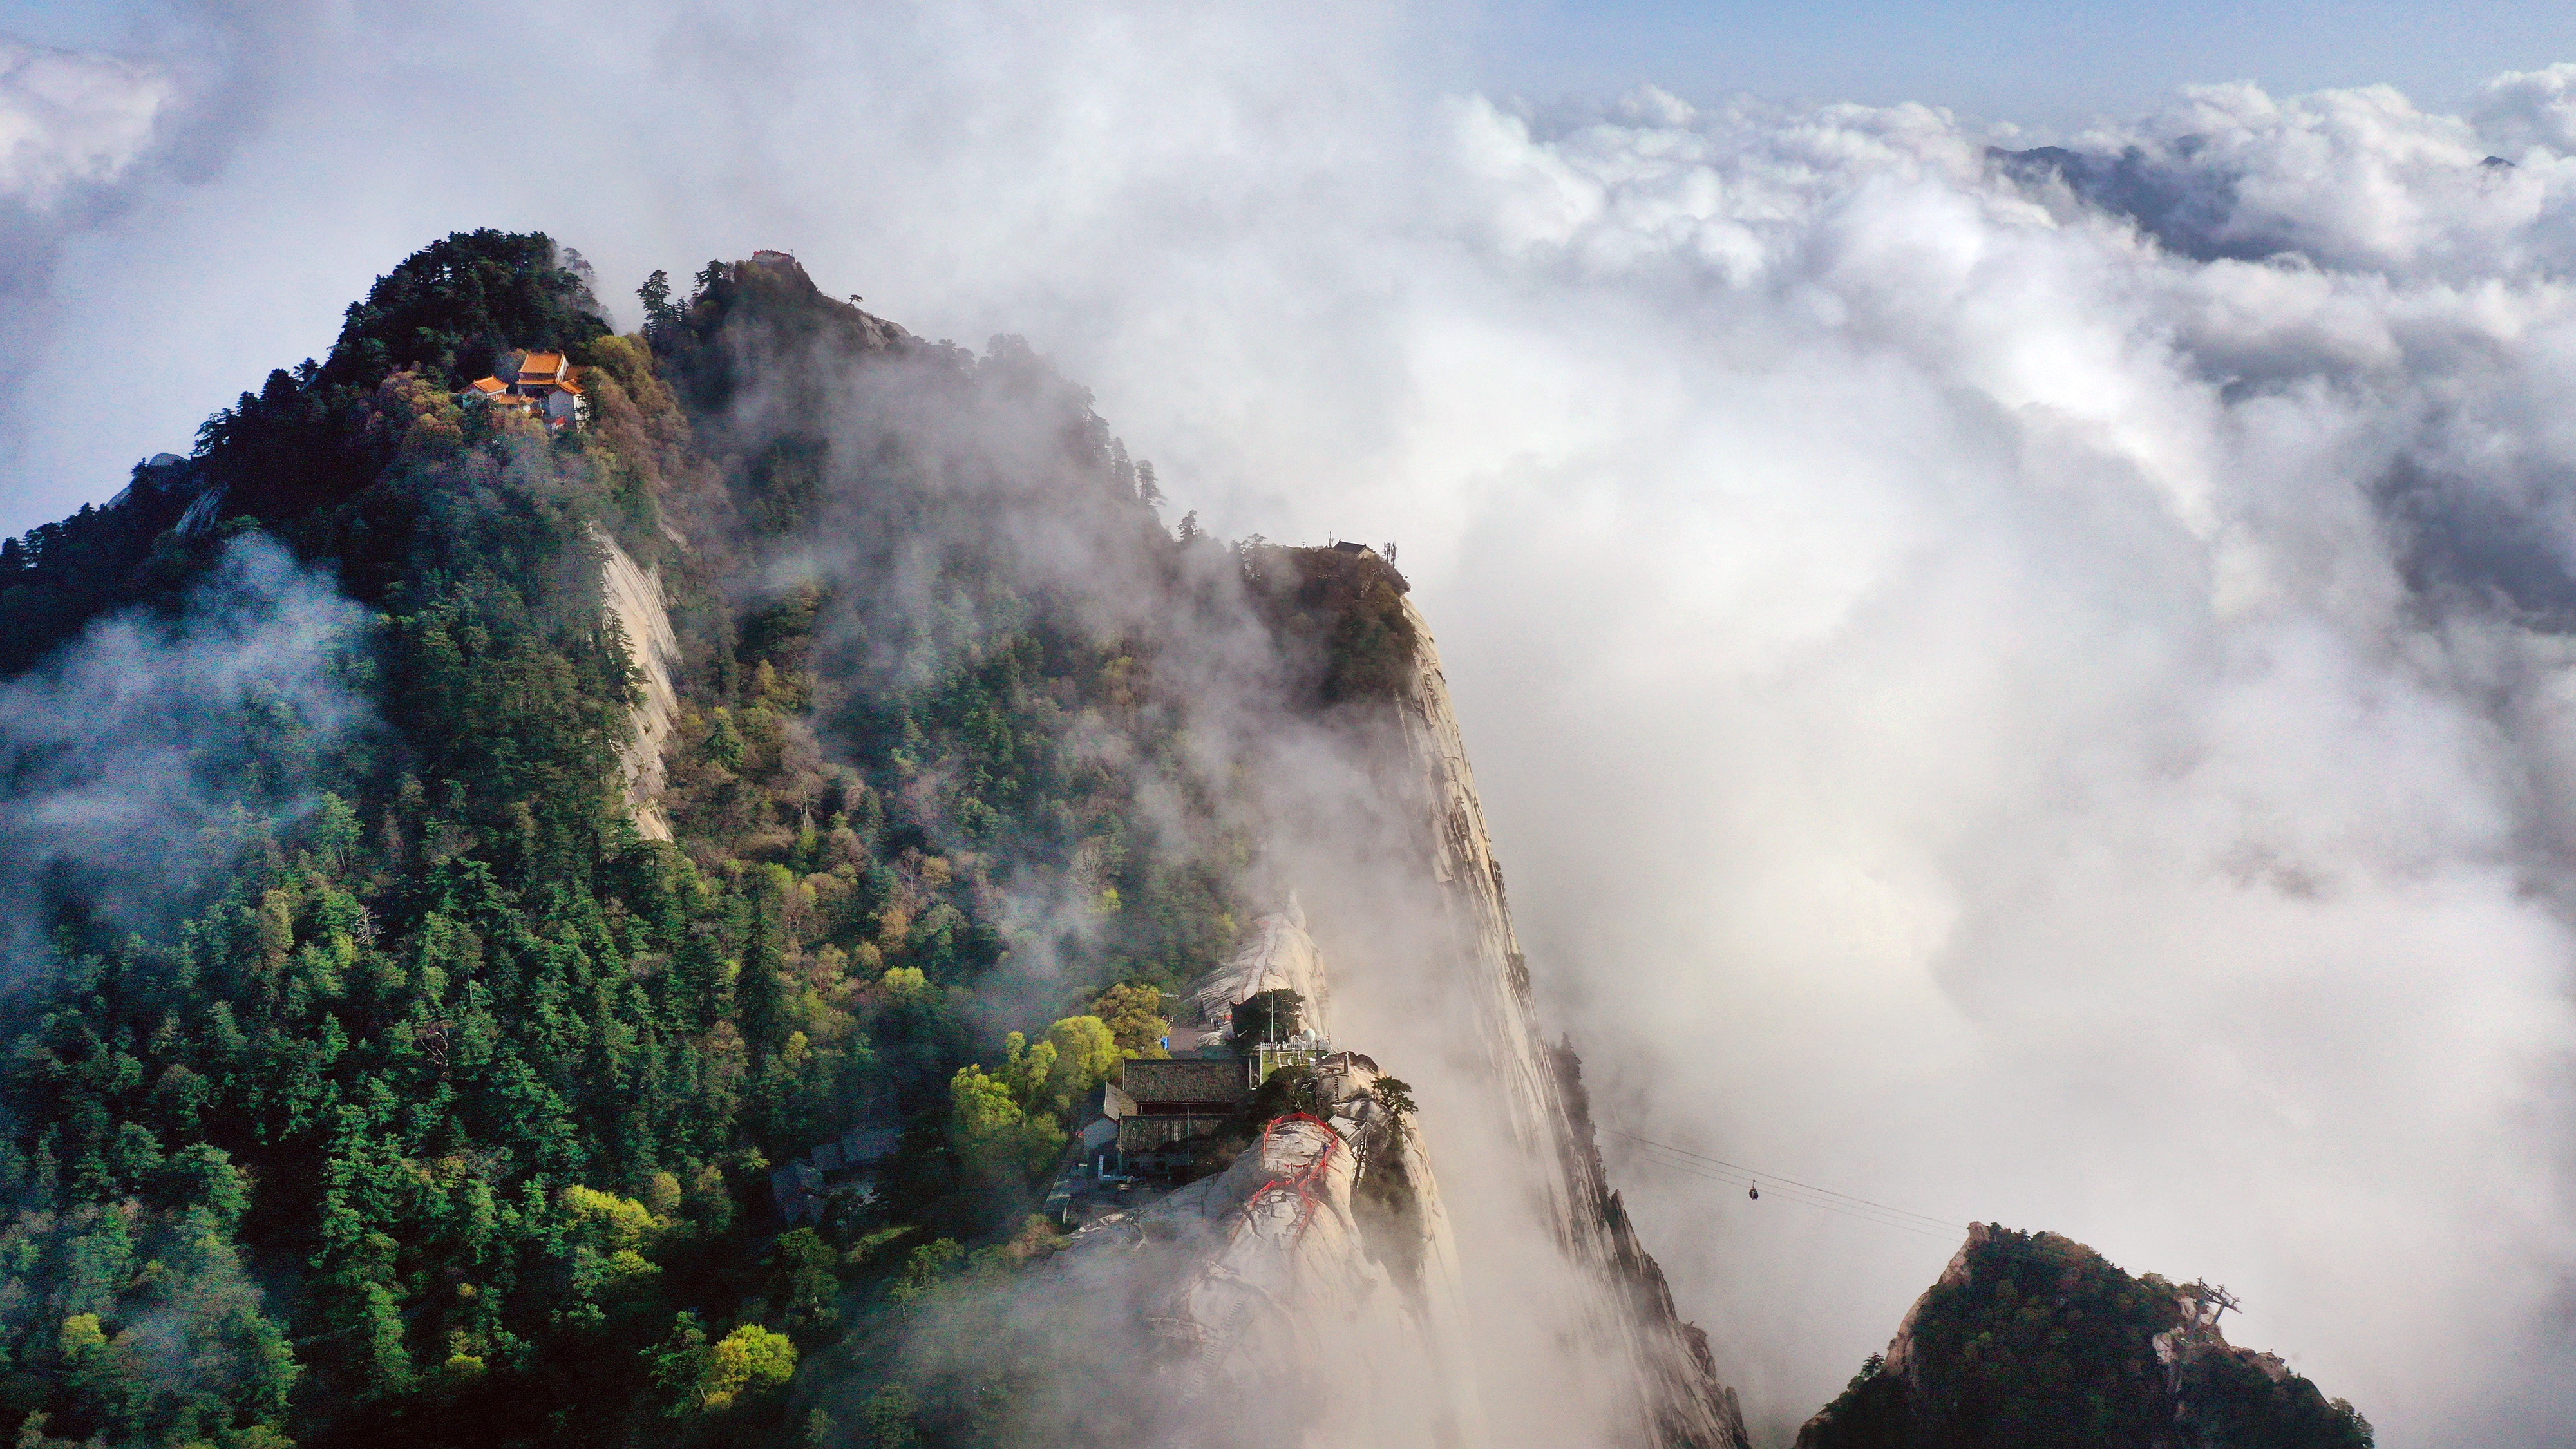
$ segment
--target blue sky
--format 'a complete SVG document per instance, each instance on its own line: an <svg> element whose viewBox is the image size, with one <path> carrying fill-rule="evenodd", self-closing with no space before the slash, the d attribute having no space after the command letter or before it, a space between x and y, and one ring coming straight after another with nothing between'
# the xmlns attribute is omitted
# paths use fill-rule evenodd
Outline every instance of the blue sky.
<svg viewBox="0 0 2576 1449"><path fill-rule="evenodd" d="M2143 109L2182 84L2250 79L2277 93L2388 82L2423 105L2446 108L2494 73L2576 55L2576 7L2519 0L2469 7L2415 3L2107 3L1974 0L1970 3L1676 3L1672 0L1502 0L1469 21L1478 82L1542 99L1564 92L1612 92L1644 79L1696 102L1744 90L1773 98L1934 103L1994 119L2058 125Z"/></svg>
<svg viewBox="0 0 2576 1449"><path fill-rule="evenodd" d="M2513 0L2473 6L2268 0L2264 3L1972 0L1968 3L1688 3L1684 0L1489 0L1455 5L1448 24L1457 48L1427 63L1456 83L1536 98L1615 92L1645 81L1701 102L1739 91L1774 98L1928 102L1986 117L2051 127L2140 110L2185 83L2250 79L2277 93L2386 82L2425 106L2446 108L2494 73L2576 56L2576 5ZM142 0L0 0L0 30L61 46L128 46L176 7Z"/></svg>

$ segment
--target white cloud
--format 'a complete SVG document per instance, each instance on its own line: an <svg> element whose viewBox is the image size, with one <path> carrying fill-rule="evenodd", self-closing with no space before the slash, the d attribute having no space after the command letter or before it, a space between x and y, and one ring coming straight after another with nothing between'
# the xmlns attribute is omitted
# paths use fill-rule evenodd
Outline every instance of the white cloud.
<svg viewBox="0 0 2576 1449"><path fill-rule="evenodd" d="M112 183L141 157L178 92L174 79L161 67L106 55L53 49L0 36L0 198L43 207L81 189Z"/></svg>
<svg viewBox="0 0 2576 1449"><path fill-rule="evenodd" d="M2558 1318L2576 1253L2564 1179L2572 1018L2560 703L2576 683L2563 612L2576 447L2552 416L2576 335L2551 229L2576 176L2526 166L2511 206L2474 204L2494 182L2462 125L2378 91L2277 100L2232 87L2086 145L2154 156L2220 235L2269 238L2269 261L2187 261L2099 210L1984 165L1982 139L1927 111L1767 110L1533 129L1478 102L1460 110L1460 148L1491 225L1417 338L1475 319L1496 366L1416 367L1436 403L1388 487L1480 472L1419 549L1523 905L1602 1056L1596 1069L1641 1129L1904 1204L2074 1232L2136 1267L2233 1281L2258 1311L2246 1329L2385 1421L2389 1442L2541 1442L2570 1374ZM1869 1231L1701 1194L1666 1178L1644 1215L1768 1416L1803 1414L1912 1294L1938 1253L1846 1240ZM1521 295L1563 277L1595 305L1508 321ZM1518 385L1570 409L1493 401Z"/></svg>
<svg viewBox="0 0 2576 1449"><path fill-rule="evenodd" d="M2576 63L2562 63L2530 71L2504 73L2482 86L2472 105L2471 117L2481 132L2507 160L2521 160L2534 147L2542 147L2563 157L2576 152Z"/></svg>
<svg viewBox="0 0 2576 1449"><path fill-rule="evenodd" d="M362 612L263 535L237 539L170 618L134 609L101 619L32 672L0 683L0 935L11 955L10 979L45 959L57 912L71 910L116 927L165 931L242 845L241 821L293 818L314 805L311 767L373 729L372 711L337 672L361 640Z"/></svg>

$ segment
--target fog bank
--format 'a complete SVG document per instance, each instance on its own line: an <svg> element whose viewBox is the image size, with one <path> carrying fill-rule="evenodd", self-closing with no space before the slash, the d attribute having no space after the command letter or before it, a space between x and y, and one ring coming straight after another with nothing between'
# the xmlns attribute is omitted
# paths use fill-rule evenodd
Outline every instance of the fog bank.
<svg viewBox="0 0 2576 1449"><path fill-rule="evenodd" d="M347 678L362 627L360 610L262 536L238 539L171 617L136 608L102 619L35 670L0 685L0 933L10 957L0 987L13 986L48 957L54 927L78 919L146 935L168 930L191 905L190 891L219 884L240 853L270 838L273 823L298 817L320 802L310 781L326 757L364 742L376 716Z"/></svg>

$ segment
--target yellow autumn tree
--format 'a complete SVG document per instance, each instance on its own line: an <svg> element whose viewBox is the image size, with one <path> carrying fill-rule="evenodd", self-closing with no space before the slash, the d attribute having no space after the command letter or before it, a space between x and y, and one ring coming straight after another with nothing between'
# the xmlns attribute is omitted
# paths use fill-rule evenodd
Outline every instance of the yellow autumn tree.
<svg viewBox="0 0 2576 1449"><path fill-rule="evenodd" d="M952 1078L952 1138L961 1158L976 1175L999 1181L1022 1179L1045 1168L1062 1147L1066 1136L1051 1115L1030 1116L1022 1106L1008 1077L986 1073L979 1065L962 1066Z"/></svg>
<svg viewBox="0 0 2576 1449"><path fill-rule="evenodd" d="M781 1386L793 1379L798 1352L788 1336L753 1324L743 1324L715 1344L701 1386L700 1404L711 1411L730 1407L743 1393Z"/></svg>
<svg viewBox="0 0 2576 1449"><path fill-rule="evenodd" d="M1159 1043L1170 1031L1169 1021L1163 1014L1162 991L1150 985L1123 983L1111 986L1092 1002L1090 1015L1106 1023L1122 1055L1130 1059L1163 1059L1169 1054Z"/></svg>

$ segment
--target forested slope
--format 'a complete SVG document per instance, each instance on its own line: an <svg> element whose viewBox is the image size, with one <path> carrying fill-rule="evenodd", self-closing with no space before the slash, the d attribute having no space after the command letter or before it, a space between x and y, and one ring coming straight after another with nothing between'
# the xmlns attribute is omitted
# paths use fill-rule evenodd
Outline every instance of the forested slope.
<svg viewBox="0 0 2576 1449"><path fill-rule="evenodd" d="M2229 1301L2223 1290L2127 1274L2084 1245L2054 1234L2019 1232L1978 1223L1941 1278L1912 1308L1886 1353L1869 1358L1844 1392L1801 1429L1797 1449L2237 1449L2369 1449L2374 1437L2368 1423L2347 1401L2333 1400L2277 1358L2228 1344L2217 1323Z"/></svg>
<svg viewBox="0 0 2576 1449"><path fill-rule="evenodd" d="M141 889L37 828L66 788L60 769L11 746L13 924L0 1182L0 1429L26 1443L506 1443L975 1441L974 1408L862 1393L867 1423L835 1423L796 1395L794 1369L971 1266L1033 1251L1018 1225L1073 1097L1160 1033L1157 994L1220 956L1236 930L1251 853L1216 762L1192 757L1180 681L1217 670L1309 701L1349 648L1269 645L1230 551L1156 520L1151 472L1131 464L1079 391L1008 339L981 354L920 340L819 294L787 258L708 267L687 297L650 287L647 335L613 336L580 275L546 238L480 232L435 243L379 282L324 360L280 371L206 425L184 470L0 551L0 648L20 690L67 689L110 635L181 656L210 630L243 631L245 576L355 601L317 640L297 692L252 669L212 695L164 769L223 829L193 835L187 867ZM637 687L625 641L600 604L598 530L664 579L683 657L665 800L676 841L647 841L628 818L616 765ZM862 1119L906 1133L873 1204L782 1235L766 1209L769 1167ZM461 384L532 348L564 348L583 369L591 425L563 432L454 398Z"/></svg>

